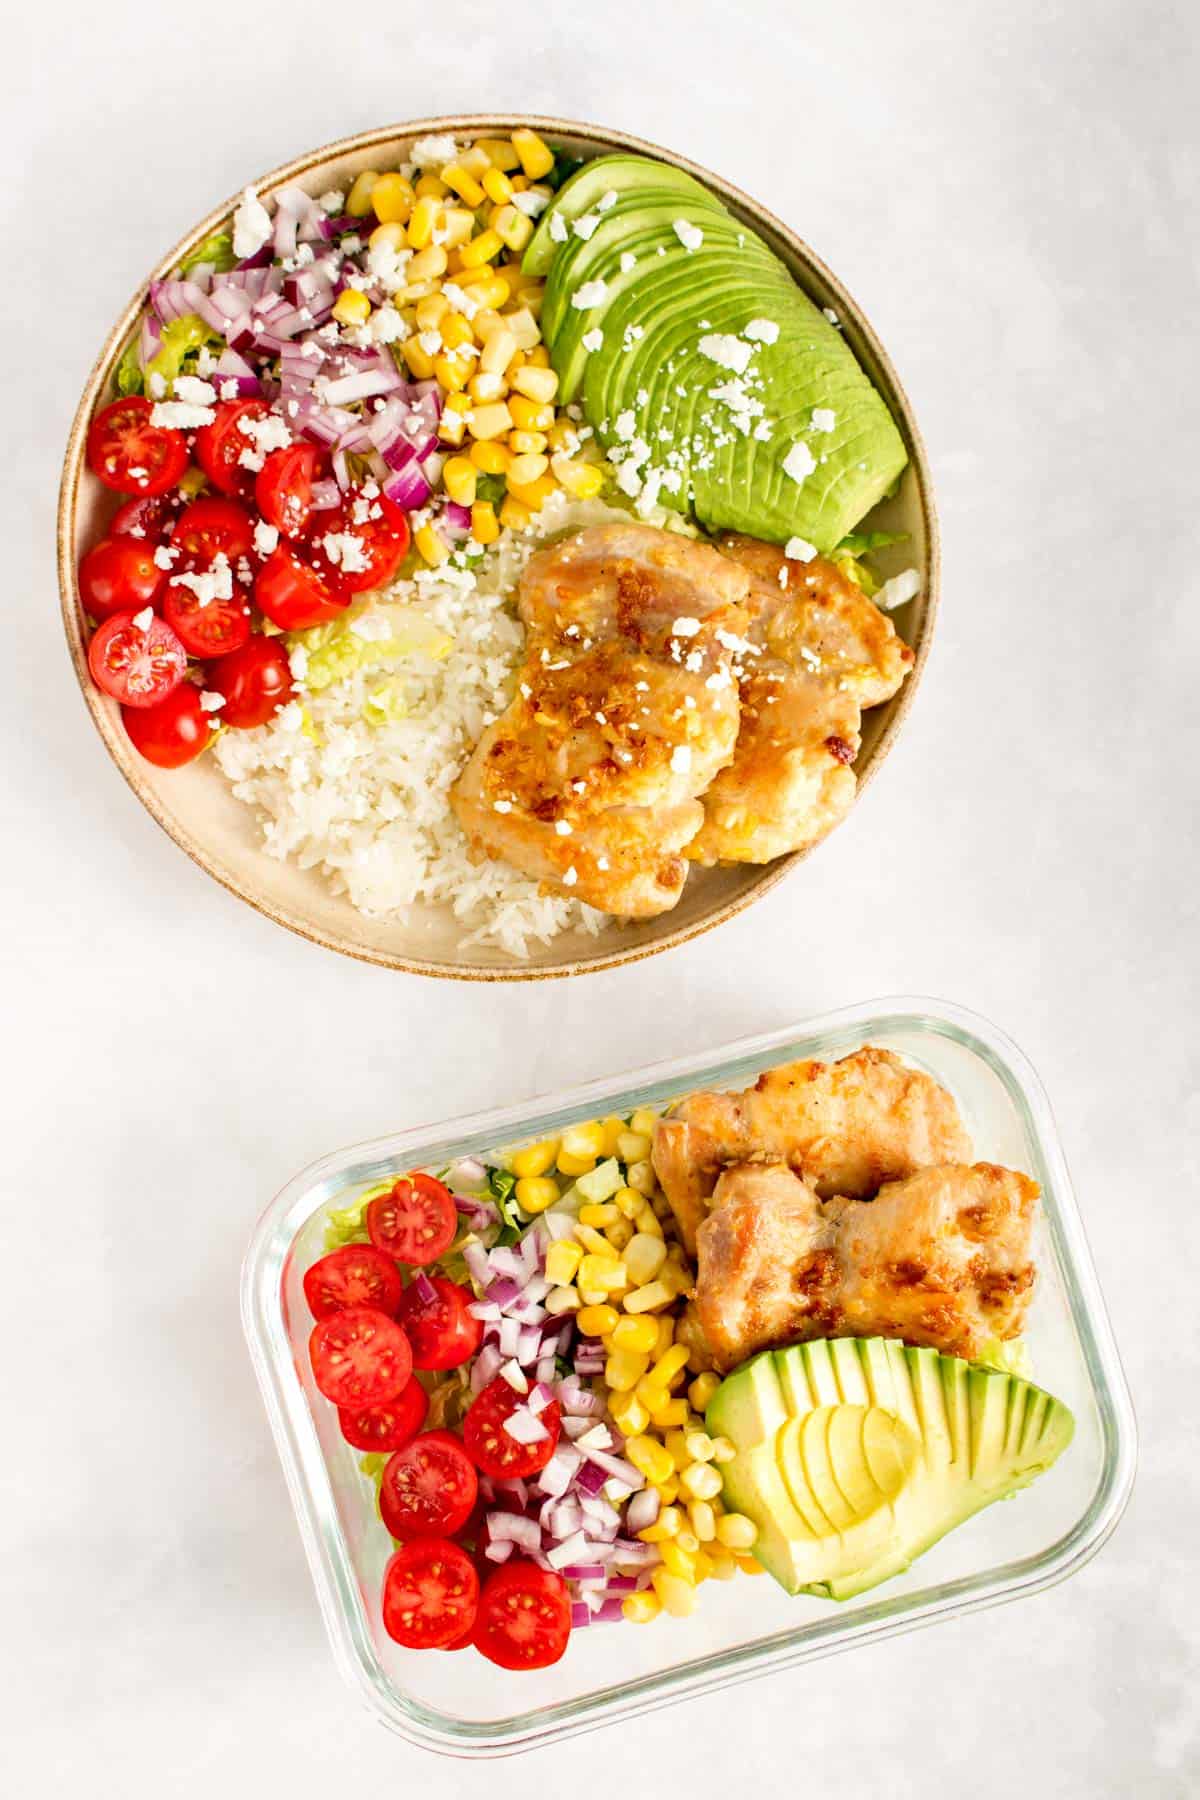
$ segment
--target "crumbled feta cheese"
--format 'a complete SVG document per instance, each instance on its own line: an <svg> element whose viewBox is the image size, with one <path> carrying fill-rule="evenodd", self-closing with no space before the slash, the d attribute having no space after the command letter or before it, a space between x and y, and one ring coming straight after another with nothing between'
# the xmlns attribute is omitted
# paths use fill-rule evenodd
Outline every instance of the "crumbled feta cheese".
<svg viewBox="0 0 1200 1800"><path fill-rule="evenodd" d="M699 248L703 241L703 230L686 219L676 219L673 225L675 234L684 248L690 252Z"/></svg>
<svg viewBox="0 0 1200 1800"><path fill-rule="evenodd" d="M239 383L236 378L229 378L221 382L219 389L220 397L223 401L231 401L237 399L240 393Z"/></svg>
<svg viewBox="0 0 1200 1800"><path fill-rule="evenodd" d="M585 213L576 218L573 223L572 228L574 235L585 241L589 240L601 222L599 213Z"/></svg>
<svg viewBox="0 0 1200 1800"><path fill-rule="evenodd" d="M212 422L215 418L214 408L209 405L192 404L181 401L159 401L151 409L150 424L178 430L197 429ZM136 475L136 471L129 472Z"/></svg>
<svg viewBox="0 0 1200 1800"><path fill-rule="evenodd" d="M730 334L710 333L700 338L697 347L701 355L720 366L739 374L744 373L755 354L753 346Z"/></svg>
<svg viewBox="0 0 1200 1800"><path fill-rule="evenodd" d="M254 550L262 557L267 557L277 548L279 539L279 530L264 519L259 519L255 524L253 536Z"/></svg>
<svg viewBox="0 0 1200 1800"><path fill-rule="evenodd" d="M562 879L565 886L571 887L575 885L578 879L576 868L572 865L564 874Z"/></svg>
<svg viewBox="0 0 1200 1800"><path fill-rule="evenodd" d="M778 340L780 333L780 327L775 321L765 318L757 318L748 322L743 331L743 337L752 341L770 345Z"/></svg>
<svg viewBox="0 0 1200 1800"><path fill-rule="evenodd" d="M568 836L572 834L572 827L569 821L562 819L558 819L555 824L555 830L558 835L563 836Z"/></svg>
<svg viewBox="0 0 1200 1800"><path fill-rule="evenodd" d="M252 257L258 253L273 235L271 217L251 186L243 190L243 198L233 216L233 252L240 261Z"/></svg>
<svg viewBox="0 0 1200 1800"><path fill-rule="evenodd" d="M370 332L373 342L380 344L388 344L402 340L406 335L407 328L403 319L394 306L386 303L374 312L370 321Z"/></svg>
<svg viewBox="0 0 1200 1800"><path fill-rule="evenodd" d="M690 638L696 636L701 631L701 621L697 618L689 616L682 616L675 619L672 628L672 635L681 638Z"/></svg>
<svg viewBox="0 0 1200 1800"><path fill-rule="evenodd" d="M812 408L811 419L812 429L824 433L829 433L834 430L836 423L836 414L831 408Z"/></svg>
<svg viewBox="0 0 1200 1800"><path fill-rule="evenodd" d="M637 261L636 256L631 252L625 252L620 255L619 263L620 273L630 273L635 268Z"/></svg>
<svg viewBox="0 0 1200 1800"><path fill-rule="evenodd" d="M160 399L165 396L167 389L165 378L159 371L151 371L148 377L147 386L150 397L154 400Z"/></svg>
<svg viewBox="0 0 1200 1800"><path fill-rule="evenodd" d="M548 206L551 196L546 190L532 188L524 191L514 192L511 197L511 204L530 218L537 218Z"/></svg>
<svg viewBox="0 0 1200 1800"><path fill-rule="evenodd" d="M572 307L581 310L588 310L603 303L607 296L607 285L602 279L595 279L581 284L573 293L571 299Z"/></svg>
<svg viewBox="0 0 1200 1800"><path fill-rule="evenodd" d="M599 351L603 345L603 332L598 326L585 333L581 341L584 349L589 353Z"/></svg>
<svg viewBox="0 0 1200 1800"><path fill-rule="evenodd" d="M549 224L549 234L552 240L557 243L565 242L569 236L567 223L560 213L556 213L551 216Z"/></svg>
<svg viewBox="0 0 1200 1800"><path fill-rule="evenodd" d="M370 560L365 553L362 539L352 532L330 533L325 534L321 540L324 551L331 562L348 574L364 572L370 568Z"/></svg>
<svg viewBox="0 0 1200 1800"><path fill-rule="evenodd" d="M884 583L875 596L875 604L884 610L893 610L915 598L920 591L921 585L920 575L917 570L911 568L902 572Z"/></svg>
<svg viewBox="0 0 1200 1800"><path fill-rule="evenodd" d="M209 568L192 571L184 570L171 576L169 585L186 587L192 592L199 607L206 607L214 601L231 599L233 594L233 572L227 556L218 552Z"/></svg>
<svg viewBox="0 0 1200 1800"><path fill-rule="evenodd" d="M309 653L306 647L302 645L296 645L289 653L289 667L292 677L297 681L303 681L307 675L309 660Z"/></svg>
<svg viewBox="0 0 1200 1800"><path fill-rule="evenodd" d="M179 546L161 545L154 550L153 557L155 565L161 570L169 570L180 554Z"/></svg>
<svg viewBox="0 0 1200 1800"><path fill-rule="evenodd" d="M268 453L285 447L293 441L291 433L285 421L277 414L269 413L262 416L244 416L237 421L237 428L240 434L251 440L251 445L241 451L237 463L252 472L261 471Z"/></svg>
<svg viewBox="0 0 1200 1800"><path fill-rule="evenodd" d="M684 773L691 769L692 762L692 751L688 745L676 745L672 751L670 765L673 772Z"/></svg>
<svg viewBox="0 0 1200 1800"><path fill-rule="evenodd" d="M340 215L344 211L346 195L340 190L331 188L321 195L318 203L328 216L333 217Z"/></svg>
<svg viewBox="0 0 1200 1800"><path fill-rule="evenodd" d="M785 546L785 555L788 559L803 562L811 561L818 553L816 547L810 542L799 536L791 536Z"/></svg>
<svg viewBox="0 0 1200 1800"><path fill-rule="evenodd" d="M213 690L203 690L199 696L199 703L202 710L207 713L215 713L226 705L226 697L220 693Z"/></svg>
<svg viewBox="0 0 1200 1800"><path fill-rule="evenodd" d="M840 321L838 315L832 308L826 307L822 309L824 317L835 326L840 326Z"/></svg>
<svg viewBox="0 0 1200 1800"><path fill-rule="evenodd" d="M444 281L440 291L452 310L462 314L468 320L472 320L480 309L480 303L468 291L451 281Z"/></svg>
<svg viewBox="0 0 1200 1800"><path fill-rule="evenodd" d="M498 800L493 803L493 810L501 814L506 814L512 811L512 802L505 800Z"/></svg>
<svg viewBox="0 0 1200 1800"><path fill-rule="evenodd" d="M410 152L410 161L418 167L438 169L455 160L457 150L454 138L449 134L429 134L415 141Z"/></svg>
<svg viewBox="0 0 1200 1800"><path fill-rule="evenodd" d="M217 399L216 390L209 382L190 375L181 375L174 380L173 391L176 399L195 406L212 406Z"/></svg>
<svg viewBox="0 0 1200 1800"><path fill-rule="evenodd" d="M817 467L816 461L808 445L801 440L793 443L782 462L783 472L797 484L801 484Z"/></svg>
<svg viewBox="0 0 1200 1800"><path fill-rule="evenodd" d="M132 622L135 627L144 633L148 633L154 620L154 609L148 606L133 616Z"/></svg>
<svg viewBox="0 0 1200 1800"><path fill-rule="evenodd" d="M616 436L625 442L631 442L635 437L637 426L636 414L631 409L626 409L619 414L615 421L614 427Z"/></svg>

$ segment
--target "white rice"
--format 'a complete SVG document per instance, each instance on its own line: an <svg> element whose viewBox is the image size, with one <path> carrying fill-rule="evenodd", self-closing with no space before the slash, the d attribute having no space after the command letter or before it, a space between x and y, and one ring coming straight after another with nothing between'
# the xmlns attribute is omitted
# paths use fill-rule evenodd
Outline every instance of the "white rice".
<svg viewBox="0 0 1200 1800"><path fill-rule="evenodd" d="M628 516L596 503L570 505L556 496L538 517L539 531L520 538L506 531L469 572L449 567L423 571L370 598L368 616L385 635L388 616L377 609L399 603L445 655L414 651L397 665L362 669L316 693L297 682L297 696L268 727L221 732L213 750L237 797L256 809L266 853L321 872L364 915L402 919L415 904L448 905L463 928L462 944L493 943L522 960L533 943L544 943L572 927L595 933L612 921L579 902L540 892L538 884L502 861L472 861L465 837L449 806L448 792L485 726L508 705L525 637L511 605L516 578L537 542L562 530ZM372 694L402 695L403 716L368 722L363 709Z"/></svg>

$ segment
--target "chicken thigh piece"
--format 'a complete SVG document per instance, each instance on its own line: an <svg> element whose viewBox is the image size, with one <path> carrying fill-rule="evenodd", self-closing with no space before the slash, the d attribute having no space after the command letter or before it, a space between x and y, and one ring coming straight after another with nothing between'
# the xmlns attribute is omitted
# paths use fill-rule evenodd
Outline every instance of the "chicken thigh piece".
<svg viewBox="0 0 1200 1800"><path fill-rule="evenodd" d="M729 1369L761 1349L814 1338L886 1336L968 1359L977 1358L990 1341L1018 1335L1036 1278L1030 1246L1039 1186L1026 1176L991 1164L934 1166L882 1186L874 1200L820 1199L814 1189L782 1163L732 1167L717 1182L713 1208L699 1229L695 1321L718 1369Z"/></svg>
<svg viewBox="0 0 1200 1800"><path fill-rule="evenodd" d="M512 705L484 734L450 795L454 809L475 850L507 860L557 890L619 917L651 917L677 902L688 870L681 852L704 821L700 796L734 752L740 713L735 658L745 645L747 573L711 548L672 534L632 524L587 529L533 556L520 582L518 608L529 632L526 660Z"/></svg>
<svg viewBox="0 0 1200 1800"><path fill-rule="evenodd" d="M949 1091L887 1050L867 1046L831 1064L804 1059L763 1072L753 1087L741 1093L702 1091L690 1095L656 1123L652 1153L656 1175L672 1207L687 1248L694 1253L697 1233L723 1167L751 1160L784 1162L806 1177L819 1195L870 1196L880 1185L931 1164L969 1161L972 1146Z"/></svg>
<svg viewBox="0 0 1200 1800"><path fill-rule="evenodd" d="M817 844L850 810L857 785L852 766L860 747L861 711L894 695L914 658L886 616L831 563L817 557L807 563L790 560L776 546L730 533L719 541L724 554L750 571L750 638L756 653L744 659L741 686L742 723L734 759L715 779L705 796L705 824L687 850L688 859L707 866L719 861L761 862Z"/></svg>

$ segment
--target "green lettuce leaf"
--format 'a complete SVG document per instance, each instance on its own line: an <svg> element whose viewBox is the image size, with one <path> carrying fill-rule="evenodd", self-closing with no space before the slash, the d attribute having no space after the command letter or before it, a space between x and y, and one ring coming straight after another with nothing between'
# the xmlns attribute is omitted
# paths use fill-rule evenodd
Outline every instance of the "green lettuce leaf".
<svg viewBox="0 0 1200 1800"><path fill-rule="evenodd" d="M1005 1341L995 1338L987 1342L976 1361L983 1365L1025 1380L1031 1380L1033 1372L1032 1358L1025 1340L1020 1338Z"/></svg>
<svg viewBox="0 0 1200 1800"><path fill-rule="evenodd" d="M199 244L180 265L181 273L185 276L199 264L212 264L217 272L225 272L235 267L238 260L233 250L231 231L223 229L213 233Z"/></svg>
<svg viewBox="0 0 1200 1800"><path fill-rule="evenodd" d="M419 653L439 660L449 653L454 641L412 606L366 600L355 604L333 622L286 635L289 648L302 647L309 655L304 680L311 692L319 692L361 669L390 668ZM386 718L403 717L403 695L394 684L384 684L370 695L365 707L367 722L379 724ZM351 627L369 613L373 622L371 636L354 631Z"/></svg>
<svg viewBox="0 0 1200 1800"><path fill-rule="evenodd" d="M223 339L197 315L187 314L162 326L162 345L150 361L145 370L147 380L152 373L160 375L169 388L174 379L183 373L188 360L198 355L200 349L206 345L213 347L223 344Z"/></svg>
<svg viewBox="0 0 1200 1800"><path fill-rule="evenodd" d="M126 348L117 369L116 380L117 391L122 396L139 394L143 391L144 381L140 360L139 337L135 336Z"/></svg>
<svg viewBox="0 0 1200 1800"><path fill-rule="evenodd" d="M857 585L869 598L873 598L882 585L865 559L875 551L906 540L908 534L882 531L848 533L830 553L830 559L844 576Z"/></svg>

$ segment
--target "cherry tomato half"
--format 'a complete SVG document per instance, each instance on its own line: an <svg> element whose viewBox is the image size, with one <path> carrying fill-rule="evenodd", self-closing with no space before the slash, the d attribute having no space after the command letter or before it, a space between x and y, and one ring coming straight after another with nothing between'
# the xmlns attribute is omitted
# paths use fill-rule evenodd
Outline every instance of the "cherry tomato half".
<svg viewBox="0 0 1200 1800"><path fill-rule="evenodd" d="M303 1279L305 1297L314 1318L319 1320L347 1307L368 1306L396 1317L403 1295L403 1285L395 1261L370 1244L351 1244L325 1255L310 1267Z"/></svg>
<svg viewBox="0 0 1200 1800"><path fill-rule="evenodd" d="M255 583L254 598L264 615L283 631L301 630L336 618L350 604L350 592L341 582L337 572L304 560L290 545L280 544L259 569Z"/></svg>
<svg viewBox="0 0 1200 1800"><path fill-rule="evenodd" d="M130 535L156 545L166 539L184 504L178 489L173 489L161 494L136 496L123 502L109 524L110 536Z"/></svg>
<svg viewBox="0 0 1200 1800"><path fill-rule="evenodd" d="M456 1544L441 1538L419 1538L401 1546L389 1561L384 1576L382 1613L385 1630L396 1642L413 1649L447 1648L472 1628L479 1596L479 1578L469 1555Z"/></svg>
<svg viewBox="0 0 1200 1800"><path fill-rule="evenodd" d="M255 497L259 511L268 522L289 538L302 536L309 522L312 506L312 488L314 480L320 479L328 463L327 454L311 443L297 442L269 453L255 481Z"/></svg>
<svg viewBox="0 0 1200 1800"><path fill-rule="evenodd" d="M383 1471L379 1500L381 1517L389 1532L399 1540L434 1535L452 1536L463 1528L474 1509L478 1491L478 1477L460 1439L444 1429L421 1433L390 1457Z"/></svg>
<svg viewBox="0 0 1200 1800"><path fill-rule="evenodd" d="M242 428L250 421L267 417L271 409L265 401L259 398L219 402L212 422L200 428L195 441L196 459L214 487L225 495L248 499L254 492L256 472L239 462L243 452L254 450L254 439Z"/></svg>
<svg viewBox="0 0 1200 1800"><path fill-rule="evenodd" d="M161 599L162 613L190 655L202 659L218 659L243 647L252 635L250 593L224 558L218 565L196 556L182 556L169 573ZM217 592L209 595L189 583L189 577L216 578Z"/></svg>
<svg viewBox="0 0 1200 1800"><path fill-rule="evenodd" d="M142 496L162 494L177 483L188 462L187 443L181 431L151 424L152 404L143 396L134 395L113 402L98 413L89 428L86 453L89 466L104 484L121 492Z"/></svg>
<svg viewBox="0 0 1200 1800"><path fill-rule="evenodd" d="M443 1276L421 1274L405 1290L399 1317L409 1335L415 1368L441 1370L459 1367L478 1350L483 1334L482 1322L468 1311L474 1297L470 1290Z"/></svg>
<svg viewBox="0 0 1200 1800"><path fill-rule="evenodd" d="M249 513L234 501L213 496L206 496L189 503L171 531L171 541L187 555L209 563L219 554L223 554L232 562L249 554L253 544L254 525Z"/></svg>
<svg viewBox="0 0 1200 1800"><path fill-rule="evenodd" d="M525 1478L546 1467L559 1440L561 1425L558 1403L553 1400L537 1415L547 1435L531 1445L520 1443L504 1427L505 1421L526 1402L501 1375L494 1378L471 1404L463 1423L463 1442L478 1470L495 1479Z"/></svg>
<svg viewBox="0 0 1200 1800"><path fill-rule="evenodd" d="M371 500L360 494L348 496L339 507L317 515L313 523L314 562L327 578L336 579L347 593L358 593L384 584L393 577L409 547L411 534L407 516L381 494Z"/></svg>
<svg viewBox="0 0 1200 1800"><path fill-rule="evenodd" d="M445 1185L431 1176L420 1172L397 1179L390 1191L371 1201L366 1211L366 1224L371 1241L398 1261L411 1265L424 1266L435 1262L449 1246L457 1231L458 1216L453 1196Z"/></svg>
<svg viewBox="0 0 1200 1800"><path fill-rule="evenodd" d="M221 658L208 675L208 686L224 696L225 704L220 714L223 725L239 729L253 728L270 722L279 707L291 700L293 688L286 648L276 639L255 633L241 648Z"/></svg>
<svg viewBox="0 0 1200 1800"><path fill-rule="evenodd" d="M355 1410L339 1409L339 1423L343 1437L354 1447L365 1452L387 1453L397 1451L412 1440L423 1426L429 1410L428 1394L418 1381L411 1379L394 1400Z"/></svg>
<svg viewBox="0 0 1200 1800"><path fill-rule="evenodd" d="M84 555L80 565L79 582L84 609L94 620L101 621L120 611L136 611L153 602L165 572L156 565L152 546L128 535L104 538Z"/></svg>
<svg viewBox="0 0 1200 1800"><path fill-rule="evenodd" d="M340 1408L354 1409L383 1403L396 1397L410 1379L412 1364L411 1350L404 1330L392 1318L372 1307L343 1308L315 1325L308 1342L315 1382L322 1394Z"/></svg>
<svg viewBox="0 0 1200 1800"><path fill-rule="evenodd" d="M167 696L151 706L123 706L122 715L127 734L142 757L154 765L165 768L179 768L198 757L212 739L210 716L202 709L198 690L191 682L181 681Z"/></svg>
<svg viewBox="0 0 1200 1800"><path fill-rule="evenodd" d="M525 1559L512 1558L487 1578L479 1595L473 1643L488 1660L508 1670L531 1670L547 1667L560 1660L565 1651L571 1630L570 1595L564 1578L553 1570L546 1570Z"/></svg>
<svg viewBox="0 0 1200 1800"><path fill-rule="evenodd" d="M126 611L112 615L98 627L89 644L88 663L93 679L102 690L130 708L151 707L166 697L183 679L188 661L183 647L172 628L155 614L145 625L139 622L143 615Z"/></svg>

